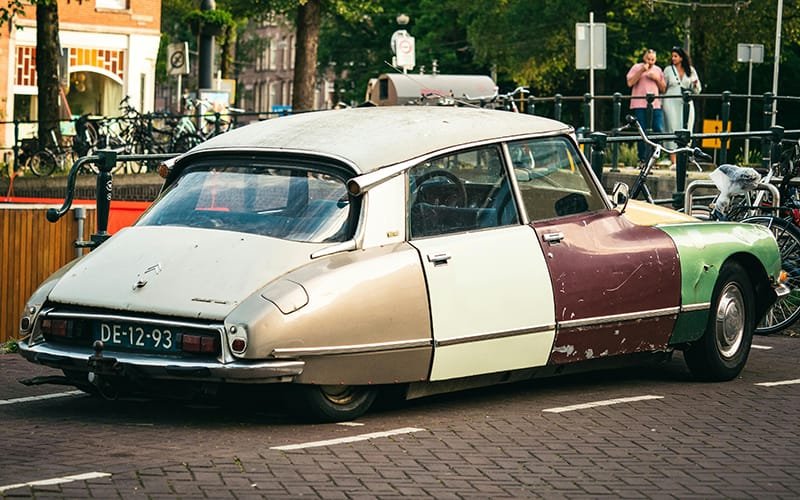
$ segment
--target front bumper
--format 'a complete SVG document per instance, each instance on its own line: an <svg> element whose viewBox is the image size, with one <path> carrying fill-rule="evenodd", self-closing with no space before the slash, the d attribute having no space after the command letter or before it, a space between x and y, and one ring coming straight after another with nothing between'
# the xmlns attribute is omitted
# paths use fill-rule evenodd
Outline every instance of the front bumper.
<svg viewBox="0 0 800 500"><path fill-rule="evenodd" d="M264 383L289 381L302 373L305 363L301 361L236 361L225 363L214 361L204 361L169 359L160 356L104 351L104 357L108 360L113 360L114 371L123 376L134 374L138 377L154 380L192 380L208 382L247 383ZM93 350L57 345L51 345L46 342L30 345L24 341L19 343L19 353L29 361L58 369L90 373L89 358L94 354Z"/></svg>

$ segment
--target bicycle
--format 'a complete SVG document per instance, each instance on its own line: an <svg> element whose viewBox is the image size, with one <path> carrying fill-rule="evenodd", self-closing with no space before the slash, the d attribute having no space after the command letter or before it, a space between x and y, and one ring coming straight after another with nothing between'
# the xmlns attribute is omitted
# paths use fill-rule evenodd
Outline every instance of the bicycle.
<svg viewBox="0 0 800 500"><path fill-rule="evenodd" d="M737 222L763 225L769 229L775 238L780 251L782 269L787 272L788 278L786 284L792 291L773 305L756 328L756 333L764 335L777 332L790 326L800 319L800 230L793 224L780 217L769 214L758 214L743 218ZM633 187L630 191L630 198L635 199L644 192L646 202L655 203L647 185L647 179L652 169L662 152L679 154L688 153L692 162L697 163L693 158L712 159L699 148L686 146L672 150L664 147L650 139L635 118L630 115L626 117L627 124L619 130L635 127L641 139L652 148L651 156L642 166ZM720 192L709 207L704 208L700 220L721 221L729 221L726 211L732 208L730 204L724 205L717 202L721 196L728 196L724 191L727 186L720 186L715 181L694 181L687 187L684 210L689 215L693 215L693 191L699 187L708 187L710 182L717 187ZM757 189L768 192L773 204L779 205L780 195L776 187L758 180L748 187L750 191Z"/></svg>
<svg viewBox="0 0 800 500"><path fill-rule="evenodd" d="M42 177L50 176L56 169L63 170L68 170L77 158L77 154L71 146L66 146L64 142L60 141L55 128L51 128L48 132L48 140L46 141L44 149L40 149L30 155L25 164L26 167L37 176Z"/></svg>

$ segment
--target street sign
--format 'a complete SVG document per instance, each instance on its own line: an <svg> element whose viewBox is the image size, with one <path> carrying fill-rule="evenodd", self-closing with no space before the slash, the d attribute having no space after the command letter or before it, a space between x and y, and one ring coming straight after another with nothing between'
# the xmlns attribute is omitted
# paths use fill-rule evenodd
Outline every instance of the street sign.
<svg viewBox="0 0 800 500"><path fill-rule="evenodd" d="M167 66L168 74L172 76L181 75L186 75L190 73L189 64L188 42L177 42L168 45L167 60Z"/></svg>
<svg viewBox="0 0 800 500"><path fill-rule="evenodd" d="M764 44L749 44L739 43L737 46L737 62L746 63L763 63L764 59Z"/></svg>
<svg viewBox="0 0 800 500"><path fill-rule="evenodd" d="M415 38L409 34L406 30L396 30L392 36L391 41L392 50L395 55L394 62L395 66L408 71L413 70L415 63Z"/></svg>
<svg viewBox="0 0 800 500"><path fill-rule="evenodd" d="M576 23L576 69L606 69L606 23ZM593 68L590 68L589 57L590 59L590 33L593 34L591 51L593 54ZM590 32L590 25L592 28Z"/></svg>

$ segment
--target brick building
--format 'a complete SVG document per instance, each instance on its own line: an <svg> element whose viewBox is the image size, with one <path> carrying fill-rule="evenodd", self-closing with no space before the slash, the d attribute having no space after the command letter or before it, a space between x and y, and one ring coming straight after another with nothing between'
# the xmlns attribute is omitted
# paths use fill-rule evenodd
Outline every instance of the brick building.
<svg viewBox="0 0 800 500"><path fill-rule="evenodd" d="M161 0L58 0L61 49L69 58L69 86L65 91L64 116L88 113L100 115L118 115L119 100L128 95L136 108L146 112L153 109L156 61L159 44L161 13ZM13 26L5 26L0 41L0 75L5 68L6 79L0 78L0 121L23 120L37 120L37 79L35 65L36 37L35 6L27 5L25 15L15 20ZM5 126L2 136L5 144L13 143L13 127ZM30 131L23 130L23 136ZM36 127L29 124L28 129Z"/></svg>

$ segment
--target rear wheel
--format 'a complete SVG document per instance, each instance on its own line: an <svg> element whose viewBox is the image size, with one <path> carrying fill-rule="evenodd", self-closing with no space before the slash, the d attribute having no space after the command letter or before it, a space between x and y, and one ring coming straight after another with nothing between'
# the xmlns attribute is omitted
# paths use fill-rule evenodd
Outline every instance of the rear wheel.
<svg viewBox="0 0 800 500"><path fill-rule="evenodd" d="M36 176L43 177L49 176L55 171L57 164L56 160L53 154L45 150L40 150L33 154L28 161L27 166Z"/></svg>
<svg viewBox="0 0 800 500"><path fill-rule="evenodd" d="M290 387L294 394L295 410L301 418L324 422L334 422L350 420L363 415L370 407L375 400L378 392L377 388L366 386L334 385L327 386L319 385L304 385Z"/></svg>
<svg viewBox="0 0 800 500"><path fill-rule="evenodd" d="M742 222L762 225L770 229L777 241L781 257L781 267L788 273L788 279L785 284L791 289L790 294L777 301L767 312L764 318L757 326L755 332L759 334L769 334L778 332L794 324L800 317L800 230L792 223L778 217L770 216L757 216L743 219Z"/></svg>
<svg viewBox="0 0 800 500"><path fill-rule="evenodd" d="M707 327L703 337L691 345L683 354L691 373L698 379L712 381L723 381L735 378L742 370L748 358L755 326L755 303L752 285L747 273L738 263L729 262L722 267L713 294Z"/></svg>

